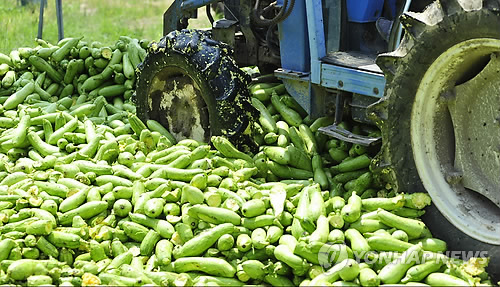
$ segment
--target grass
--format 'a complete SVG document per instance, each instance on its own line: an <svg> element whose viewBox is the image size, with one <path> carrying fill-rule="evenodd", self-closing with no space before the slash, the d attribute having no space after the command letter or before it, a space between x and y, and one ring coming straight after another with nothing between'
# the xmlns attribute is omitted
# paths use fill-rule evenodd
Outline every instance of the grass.
<svg viewBox="0 0 500 287"><path fill-rule="evenodd" d="M163 23L163 14L173 1L171 0L70 0L63 2L64 37L75 37L84 36L86 41L99 41L105 44L114 43L122 34L140 39L159 40L162 35ZM35 38L38 30L39 2L23 6L19 5L17 0L0 0L0 52L8 54L11 50L21 47L33 47ZM44 16L43 39L55 44L58 40L55 1L48 0ZM190 20L190 27L197 28L209 27L210 25L204 14L204 9L200 9L198 19Z"/></svg>

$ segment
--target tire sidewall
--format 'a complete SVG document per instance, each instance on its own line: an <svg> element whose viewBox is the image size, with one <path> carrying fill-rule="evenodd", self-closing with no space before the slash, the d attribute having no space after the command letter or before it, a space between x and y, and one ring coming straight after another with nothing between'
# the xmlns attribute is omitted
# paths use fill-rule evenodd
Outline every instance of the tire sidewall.
<svg viewBox="0 0 500 287"><path fill-rule="evenodd" d="M422 79L428 69L441 54L458 43L472 39L481 38L489 38L500 39L500 16L486 9L475 11L461 11L457 14L446 16L436 25L429 27L415 39L406 38L410 43L411 48L404 57L397 60L398 65L394 71L393 78L387 83L386 90L387 118L382 129L384 136L384 159L389 161L392 171L396 175L391 179L396 181L395 189L405 192L425 192L425 188L420 180L413 157L410 129L411 116L416 93ZM500 247L479 241L465 234L450 223L443 215L436 206L432 205L426 209L426 213L422 218L429 227L433 235L450 243L448 250L458 251L461 255L471 251L475 254L487 254L491 259L488 271L495 281L500 279ZM410 63L419 63L414 66Z"/></svg>

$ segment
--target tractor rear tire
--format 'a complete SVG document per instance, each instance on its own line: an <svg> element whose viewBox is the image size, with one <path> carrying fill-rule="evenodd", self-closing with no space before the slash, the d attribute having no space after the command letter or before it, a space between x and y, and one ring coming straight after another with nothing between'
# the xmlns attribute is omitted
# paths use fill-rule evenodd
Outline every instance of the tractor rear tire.
<svg viewBox="0 0 500 287"><path fill-rule="evenodd" d="M381 151L372 163L372 170L377 173L398 192L429 192L433 200L432 206L428 207L424 220L435 237L445 240L448 244L449 250L466 252L465 255L490 256L491 259L488 270L495 280L500 280L500 221L500 210L494 198L489 200L473 191L464 189L470 198L477 200L478 204L467 201L461 191L456 192L456 201L462 204L455 206L456 210L446 205L453 200L439 188L448 184L450 192L455 191L456 181L460 182L461 176L453 178L453 172L445 171L449 167L453 168L455 146L453 124L439 125L439 120L451 121L446 101L446 84L450 91L479 75L490 59L500 55L500 49L492 48L500 42L500 0L440 0L429 5L423 13L406 13L401 20L406 33L397 51L378 56L377 63L383 71L387 81L384 98L368 108L368 115L382 131L383 144ZM461 54L455 61L466 63L467 57L471 57L463 72L460 69L440 72L442 74L451 73L443 85L443 89L434 94L418 94L427 84L431 85L434 79L426 80L435 65L439 65L443 55L448 54L459 46L465 51L468 46L463 43L477 44L475 48ZM418 108L420 102L436 102L435 113L431 114L433 126L426 126L426 119L421 117L424 122L417 123L413 120L427 111ZM420 130L430 129L435 138L425 139L434 144L430 149L418 149L419 135L415 132L417 125L425 126ZM440 161L434 158L437 163L434 169L424 166L432 163L426 159L432 155L432 150L440 150L444 153L451 154L447 160ZM495 119L483 117L479 130L483 125L483 120L494 125ZM496 86L500 85L500 76L489 78ZM480 230L490 230L489 238L480 234ZM433 185L434 179L446 183L441 186ZM487 49L480 45L480 41L492 44ZM484 99L493 99L493 107L497 102L493 95ZM467 97L478 99L478 92ZM482 216L481 222L474 223L477 216ZM486 206L488 210L483 209L477 210L476 206ZM495 186L496 192L500 192L499 187ZM461 223L457 218L465 219ZM499 143L490 142L492 146Z"/></svg>
<svg viewBox="0 0 500 287"><path fill-rule="evenodd" d="M144 121L151 119L158 121L172 133L177 140L189 138L205 142L209 142L211 136L218 135L224 135L240 148L252 149L254 145L249 135L251 123L256 112L251 105L249 92L247 87L250 81L250 77L238 68L232 57L232 50L228 45L212 40L208 31L190 30L172 31L157 43L150 44L148 54L137 70L138 79L136 93L137 115Z"/></svg>

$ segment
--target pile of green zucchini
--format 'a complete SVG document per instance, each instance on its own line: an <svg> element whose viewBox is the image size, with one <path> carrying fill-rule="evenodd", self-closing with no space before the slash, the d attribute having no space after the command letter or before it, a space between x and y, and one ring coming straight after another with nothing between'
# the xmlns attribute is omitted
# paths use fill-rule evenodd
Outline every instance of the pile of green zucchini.
<svg viewBox="0 0 500 287"><path fill-rule="evenodd" d="M261 113L255 127L255 138L261 149L255 156L240 152L225 137L213 137L210 145L189 139L178 141L156 121L142 122L135 114L135 106L129 101L134 89L134 68L144 57L147 42L123 37L110 48L96 42L87 45L81 38L66 39L54 46L40 40L36 48L21 48L6 55L0 53L0 104L0 284L84 286L96 285L239 286L251 284L317 286L376 286L381 284L436 285L492 285L485 270L489 260L480 258L463 261L445 256L446 243L432 236L419 217L431 202L427 194L396 194L373 176L369 169L372 152L364 147L328 138L317 132L318 128L333 122L331 118L310 119L280 84L260 84L250 87L252 103ZM361 126L352 126L352 132L375 135L377 131Z"/></svg>

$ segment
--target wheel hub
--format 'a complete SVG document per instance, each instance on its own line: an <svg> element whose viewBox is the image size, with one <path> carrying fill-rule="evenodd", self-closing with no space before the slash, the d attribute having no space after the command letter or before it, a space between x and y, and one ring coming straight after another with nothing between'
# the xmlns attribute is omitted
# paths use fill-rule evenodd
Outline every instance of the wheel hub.
<svg viewBox="0 0 500 287"><path fill-rule="evenodd" d="M478 240L492 244L500 245L500 204L500 125L498 121L500 114L500 64L495 54L500 52L500 40L484 38L465 41L453 46L436 59L426 72L420 83L412 109L411 120L411 143L417 170L424 186L431 196L435 205L449 221L463 232Z"/></svg>
<svg viewBox="0 0 500 287"><path fill-rule="evenodd" d="M150 117L155 119L168 128L177 140L188 138L194 139L200 141L208 142L210 135L208 111L200 90L195 81L187 75L181 69L173 67L167 67L153 78L151 82L151 88L148 97L148 104L150 112Z"/></svg>
<svg viewBox="0 0 500 287"><path fill-rule="evenodd" d="M455 134L455 161L454 166L461 184L466 188L476 191L489 199L496 205L500 207L500 93L500 84L493 79L500 77L500 59L493 53L491 60L481 73L469 81L456 87L455 94L448 104Z"/></svg>

